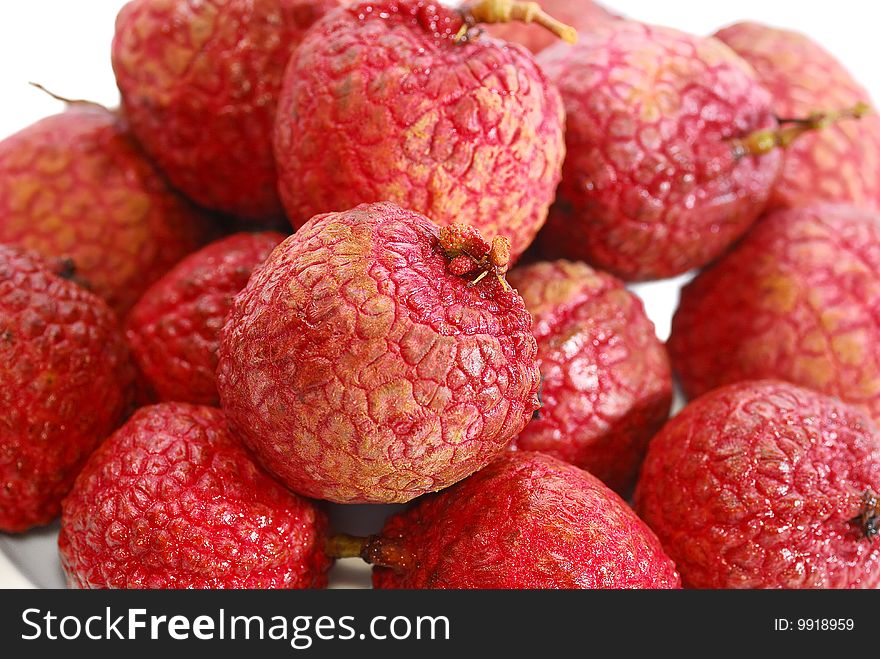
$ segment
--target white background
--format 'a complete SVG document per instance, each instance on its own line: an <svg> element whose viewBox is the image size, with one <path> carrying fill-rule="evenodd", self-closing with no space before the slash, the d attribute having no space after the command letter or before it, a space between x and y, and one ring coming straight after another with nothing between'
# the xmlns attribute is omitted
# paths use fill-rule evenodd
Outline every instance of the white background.
<svg viewBox="0 0 880 659"><path fill-rule="evenodd" d="M62 106L27 85L28 81L37 81L65 97L85 98L113 106L118 100L109 57L115 15L124 2L119 0L0 0L0 137L6 136L41 117L58 111ZM698 33L711 33L723 25L747 18L801 30L813 36L841 59L876 98L880 98L880 48L876 48L880 26L880 4L874 0L838 0L831 2L812 0L727 0L723 2L700 0L607 0L606 5L625 15Z"/></svg>
<svg viewBox="0 0 880 659"><path fill-rule="evenodd" d="M26 84L34 80L63 96L93 100L112 107L118 102L109 56L115 15L124 2L117 0L0 0L0 139L44 116L63 110L63 106ZM806 32L840 58L876 99L880 99L880 48L877 44L880 21L880 3L870 0L838 0L829 3L810 0L728 0L724 2L692 0L609 0L606 4L619 13L648 22L663 24L703 35L731 22L750 19ZM0 533L0 587L26 586L28 582L4 555L4 549L18 558L27 557L34 568L56 575L58 569L53 537L49 533L14 539ZM661 338L668 334L669 321L676 301L677 285L669 282L638 287Z"/></svg>

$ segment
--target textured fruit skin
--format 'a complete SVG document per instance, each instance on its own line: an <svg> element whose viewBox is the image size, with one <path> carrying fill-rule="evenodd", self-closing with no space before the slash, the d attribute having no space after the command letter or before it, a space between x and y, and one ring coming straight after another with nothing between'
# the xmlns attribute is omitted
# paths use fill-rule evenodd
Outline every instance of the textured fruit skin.
<svg viewBox="0 0 880 659"><path fill-rule="evenodd" d="M820 205L774 212L762 219L736 248L684 288L673 322L668 347L673 366L687 395L692 398L720 385L749 379L772 378L786 380L842 399L868 411L875 421L880 420L880 356L876 349L880 331L876 310L880 304L880 214L844 206Z"/></svg>
<svg viewBox="0 0 880 659"><path fill-rule="evenodd" d="M581 35L576 47L553 46L537 57L547 76L559 86L567 113L566 137L567 153L557 200L539 239L545 254L585 261L628 280L645 280L669 277L709 263L746 231L763 209L782 164L779 149L762 156L736 157L733 141L759 129L775 128L769 93L760 87L752 68L716 39L691 36L678 31L629 21L613 21Z"/></svg>
<svg viewBox="0 0 880 659"><path fill-rule="evenodd" d="M459 45L452 41L463 22L457 11L423 0L385 0L354 5L328 14L306 37L290 63L281 92L275 137L281 196L294 227L316 214L351 208L361 203L391 201L426 215L440 225L467 223L489 236L502 235L510 239L514 259L525 250L543 224L558 183L564 154L563 109L559 95L526 50L481 36Z"/></svg>
<svg viewBox="0 0 880 659"><path fill-rule="evenodd" d="M141 409L93 454L64 503L59 545L62 564L71 588L325 588L330 561L323 551L326 517L311 503L289 492L257 465L243 446L229 434L221 410L182 403L164 403Z"/></svg>
<svg viewBox="0 0 880 659"><path fill-rule="evenodd" d="M524 426L538 405L537 345L530 331L531 320L519 295L490 276L477 285L447 272L449 261L438 245L439 229L425 217L387 202L315 217L279 246L236 298L220 339L217 386L232 429L253 449L268 468L299 494L344 503L405 502L422 494L447 487L486 465Z"/></svg>
<svg viewBox="0 0 880 659"><path fill-rule="evenodd" d="M308 28L326 11L342 4L344 0L208 0L196 3L185 0L133 0L118 15L111 57L118 85L135 134L175 186L203 206L257 221L282 214L272 151L272 133L279 89L286 64Z"/></svg>
<svg viewBox="0 0 880 659"><path fill-rule="evenodd" d="M513 446L521 450L545 452L588 471L624 497L634 485L647 442L668 418L672 397L672 379L668 356L638 297L626 290L620 280L580 263L559 261L538 263L513 270L507 280L518 290L533 318L533 333L537 339L539 366L542 377L540 414L514 439Z"/></svg>
<svg viewBox="0 0 880 659"><path fill-rule="evenodd" d="M870 103L869 94L851 75L838 60L806 35L745 21L721 30L715 36L726 43L754 67L762 84L773 94L773 109L779 117L805 117L814 112L849 108L861 101ZM782 174L769 201L772 208L808 205L818 202L843 202L866 208L880 208L880 118L873 114L858 121L849 120L799 138L786 151Z"/></svg>
<svg viewBox="0 0 880 659"><path fill-rule="evenodd" d="M211 225L202 214L172 192L132 139L124 118L97 106L73 106L62 113L42 120L0 142L0 241L17 244L48 257L70 258L74 263L76 278L106 300L117 313L124 314L148 286L184 256L206 242Z"/></svg>
<svg viewBox="0 0 880 659"><path fill-rule="evenodd" d="M238 233L215 242L187 257L148 290L131 311L126 323L125 335L135 360L159 399L217 406L219 402L215 378L219 335L234 298L246 285L254 269L263 263L271 252L286 237L280 233L266 232L262 233Z"/></svg>
<svg viewBox="0 0 880 659"><path fill-rule="evenodd" d="M619 497L589 473L551 457L533 452L507 453L470 478L445 491L420 500L413 508L388 518L381 539L398 543L405 553L413 557L403 569L373 568L373 583L375 588L440 589L514 589L679 588L679 576L654 534Z"/></svg>
<svg viewBox="0 0 880 659"><path fill-rule="evenodd" d="M599 4L588 0L541 0L540 6L549 15L564 23L573 27L581 34L594 29L597 23L618 19L618 17ZM517 21L507 23L495 24L486 26L487 33L495 38L523 45L535 54L557 43L558 39L552 32L536 24L527 24Z"/></svg>
<svg viewBox="0 0 880 659"><path fill-rule="evenodd" d="M688 405L651 441L636 492L636 511L654 530L677 565L686 588L872 588L880 584L880 542L868 540L854 519L860 514L860 501L867 489L876 493L880 482L880 450L876 426L859 411L834 399L787 383L767 380L738 383L714 391Z"/></svg>
<svg viewBox="0 0 880 659"><path fill-rule="evenodd" d="M70 488L77 473L92 450L121 423L127 404L133 373L126 348L112 311L95 295L57 274L59 264L46 265L35 255L0 244L0 531L21 532L49 522L59 514L61 500Z"/></svg>

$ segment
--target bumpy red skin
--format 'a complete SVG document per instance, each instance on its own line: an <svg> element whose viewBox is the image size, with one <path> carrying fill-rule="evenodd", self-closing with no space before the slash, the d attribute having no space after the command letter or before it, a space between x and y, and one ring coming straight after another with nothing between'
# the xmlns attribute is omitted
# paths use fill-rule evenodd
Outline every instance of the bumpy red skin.
<svg viewBox="0 0 880 659"><path fill-rule="evenodd" d="M257 221L282 215L272 151L272 133L279 89L286 64L308 28L321 16L346 0L211 0L195 3L184 0L135 0L124 7L117 18L112 59L118 85L135 134L175 186L203 206Z"/></svg>
<svg viewBox="0 0 880 659"><path fill-rule="evenodd" d="M129 358L113 312L95 295L59 275L33 255L0 244L0 531L21 532L49 522L59 514L61 501L70 488L79 469L94 448L117 427L125 413L133 374Z"/></svg>
<svg viewBox="0 0 880 659"><path fill-rule="evenodd" d="M274 248L286 237L282 233L238 233L213 243L186 258L149 289L134 307L127 320L125 334L135 360L160 400L178 401L217 406L219 402L215 377L219 336L233 299L246 285L254 269L263 263Z"/></svg>
<svg viewBox="0 0 880 659"><path fill-rule="evenodd" d="M681 573L683 585L695 588L873 588L880 585L880 542L869 540L854 519L860 515L863 494L880 488L880 450L876 426L860 412L834 399L787 383L767 380L738 383L712 392L688 405L651 441L635 496L637 513L653 528Z"/></svg>
<svg viewBox="0 0 880 659"><path fill-rule="evenodd" d="M422 494L448 487L486 465L520 432L538 405L537 345L530 331L531 320L518 294L489 276L473 287L468 279L448 273L448 260L438 243L438 228L423 216L384 202L314 218L276 249L235 300L219 343L218 390L232 428L291 489L307 496L345 503L405 502Z"/></svg>
<svg viewBox="0 0 880 659"><path fill-rule="evenodd" d="M733 141L756 130L776 128L768 93L760 86L752 69L719 41L629 21L613 21L582 35L576 47L551 47L537 57L547 76L558 85L567 109L566 141L568 150L557 201L538 241L548 256L585 260L626 280L649 280L673 276L710 262L746 231L763 209L781 167L782 153L777 149L764 156L736 157Z"/></svg>
<svg viewBox="0 0 880 659"><path fill-rule="evenodd" d="M81 105L45 119L0 142L0 241L19 245L48 257L70 258L74 263L77 279L106 300L117 313L124 314L152 282L156 280L185 255L200 247L208 238L210 224L202 214L171 191L132 139L125 121L119 115L96 106Z"/></svg>
<svg viewBox="0 0 880 659"><path fill-rule="evenodd" d="M330 561L323 551L327 519L313 504L291 493L256 464L243 445L230 435L221 410L182 403L165 403L141 409L91 457L64 503L59 545L62 564L71 588L325 588Z"/></svg>
<svg viewBox="0 0 880 659"><path fill-rule="evenodd" d="M880 356L876 348L880 335L880 323L875 312L880 304L880 214L843 206L821 205L774 212L763 218L733 251L700 275L683 290L667 348L686 395L692 398L720 385L750 379L770 378L783 379L845 400L868 411L875 420L880 422Z"/></svg>
<svg viewBox="0 0 880 659"><path fill-rule="evenodd" d="M726 43L754 67L762 83L773 94L773 110L780 117L804 117L818 111L829 111L851 107L860 101L870 103L869 95L836 58L811 39L798 33L746 21L718 31L715 36ZM782 174L769 201L772 208L799 206L820 202L844 202L866 208L880 208L880 117L873 115L857 121L849 120L801 137L787 149Z"/></svg>
<svg viewBox="0 0 880 659"><path fill-rule="evenodd" d="M668 356L638 298L626 290L621 281L581 263L558 261L537 263L511 271L507 280L518 290L532 316L542 380L540 395L542 406L536 418L516 437L512 446L521 450L545 452L587 470L624 497L634 485L647 443L668 418L672 396L672 379Z"/></svg>
<svg viewBox="0 0 880 659"><path fill-rule="evenodd" d="M560 21L576 29L580 34L593 30L598 23L619 19L616 15L610 12L601 5L590 0L541 0L539 4L545 12ZM558 42L558 37L542 26L515 21L510 23L485 26L486 30L492 37L520 44L536 54Z"/></svg>
<svg viewBox="0 0 880 659"><path fill-rule="evenodd" d="M533 453L508 453L474 476L443 492L420 500L413 508L389 518L382 532L382 542L394 543L407 558L406 565L394 569L378 567L373 570L373 587L389 589L562 589L679 588L679 575L654 534L617 495L588 473L549 456Z"/></svg>
<svg viewBox="0 0 880 659"><path fill-rule="evenodd" d="M510 239L514 259L527 248L544 222L558 182L564 153L563 108L559 95L526 50L481 36L459 45L453 40L463 22L458 12L426 0L385 0L354 5L329 14L306 37L290 63L280 97L275 142L282 200L296 228L313 215L386 200L425 214L441 226L456 223L470 224L487 236L502 235Z"/></svg>

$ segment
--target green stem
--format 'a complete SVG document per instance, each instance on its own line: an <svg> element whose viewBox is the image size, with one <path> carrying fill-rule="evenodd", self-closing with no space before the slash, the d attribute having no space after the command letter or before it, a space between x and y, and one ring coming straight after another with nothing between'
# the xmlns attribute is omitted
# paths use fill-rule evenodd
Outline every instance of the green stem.
<svg viewBox="0 0 880 659"><path fill-rule="evenodd" d="M764 129L756 131L744 137L733 141L735 155L740 158L749 155L764 155L778 148L786 148L802 135L811 132L824 129L843 120L852 119L859 119L873 113L872 107L864 102L860 102L852 107L834 111L815 113L807 117L794 119L779 118L780 127L775 129Z"/></svg>
<svg viewBox="0 0 880 659"><path fill-rule="evenodd" d="M477 0L461 8L467 25L472 25L480 23L486 24L505 23L516 21L528 23L535 23L545 28L568 43L577 43L577 31L572 27L556 19L545 12L537 2L531 2L516 0ZM462 31L467 32L466 25Z"/></svg>

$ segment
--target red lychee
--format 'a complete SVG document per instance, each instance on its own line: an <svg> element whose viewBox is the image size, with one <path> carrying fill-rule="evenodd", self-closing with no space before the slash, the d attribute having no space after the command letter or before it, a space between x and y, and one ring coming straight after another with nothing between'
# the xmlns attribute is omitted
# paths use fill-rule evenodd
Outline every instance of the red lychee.
<svg viewBox="0 0 880 659"><path fill-rule="evenodd" d="M539 240L546 256L584 260L630 281L669 277L708 263L742 235L761 213L780 170L782 155L778 149L763 155L751 155L741 142L757 131L776 129L769 93L761 87L753 70L729 48L715 39L692 36L675 30L622 20L612 21L582 35L578 44L570 48L551 47L537 57L548 77L559 86L567 112L566 136L567 152L559 196Z"/></svg>
<svg viewBox="0 0 880 659"><path fill-rule="evenodd" d="M595 28L598 23L619 19L600 4L589 0L541 0L539 4L543 11L580 32L585 33ZM485 29L492 37L523 45L535 54L556 43L558 38L549 31L538 25L516 21L512 22L490 25Z"/></svg>
<svg viewBox="0 0 880 659"><path fill-rule="evenodd" d="M514 260L530 244L544 221L558 182L564 153L562 103L528 51L472 32L459 37L473 15L468 9L451 9L427 0L383 0L355 4L330 13L307 34L288 67L279 102L275 139L282 200L295 227L315 214L350 208L361 203L390 201L424 214L440 225L469 224L487 235L501 235L509 239Z"/></svg>
<svg viewBox="0 0 880 659"><path fill-rule="evenodd" d="M636 492L636 510L655 532L678 567L685 587L708 588L873 588L880 585L880 544L872 532L872 520L877 520L876 493L880 492L880 445L875 425L858 411L832 398L779 381L749 381L717 389L690 404L651 441Z"/></svg>
<svg viewBox="0 0 880 659"><path fill-rule="evenodd" d="M338 537L331 539L330 551L339 555L355 554L374 564L373 581L375 588L438 589L512 589L679 588L679 575L654 534L619 497L590 474L544 454L521 452L505 454L475 475L445 491L419 500L413 507L388 519L381 535L365 539Z"/></svg>
<svg viewBox="0 0 880 659"><path fill-rule="evenodd" d="M184 256L208 240L210 224L203 215L171 191L135 143L122 116L98 106L77 103L61 114L48 117L0 142L0 242L19 244L44 256L70 259L76 267L76 279L105 299L116 312L123 315L147 287Z"/></svg>
<svg viewBox="0 0 880 659"><path fill-rule="evenodd" d="M49 522L59 514L61 501L90 452L120 423L126 410L133 373L126 349L113 312L97 297L66 278L69 263L57 262L50 268L34 255L0 244L0 531L20 532Z"/></svg>
<svg viewBox="0 0 880 659"><path fill-rule="evenodd" d="M521 450L545 452L587 470L623 496L633 485L648 441L667 419L672 399L672 379L668 356L638 298L617 279L579 262L541 262L513 270L508 277L512 286L518 290L532 316L542 380L540 394L542 406L528 426L514 439L514 446Z"/></svg>
<svg viewBox="0 0 880 659"><path fill-rule="evenodd" d="M715 36L727 44L754 67L762 83L773 94L773 110L779 117L805 117L812 113L853 107L860 103L870 104L870 96L837 59L808 37L799 33L746 21L721 30ZM867 208L880 209L880 116L864 116L860 121L846 121L800 138L787 149L781 178L774 187L770 202L771 208L807 205L818 202L844 202Z"/></svg>
<svg viewBox="0 0 880 659"><path fill-rule="evenodd" d="M287 491L258 466L243 446L229 434L221 410L182 403L166 403L139 409L89 460L64 503L59 548L69 586L83 588L310 588L325 587L330 560L324 553L326 519L313 504Z"/></svg>
<svg viewBox="0 0 880 659"><path fill-rule="evenodd" d="M126 337L136 362L159 399L210 405L219 405L215 376L219 334L235 296L247 283L253 271L285 237L280 233L239 233L215 242L187 257L148 290L131 311L126 323Z"/></svg>
<svg viewBox="0 0 880 659"><path fill-rule="evenodd" d="M786 380L842 399L868 411L875 420L880 420L880 354L875 347L880 340L880 322L876 313L880 302L880 214L844 206L820 205L773 212L761 220L735 249L685 287L673 321L668 351L686 394L691 398L724 384L750 379L771 378Z"/></svg>
<svg viewBox="0 0 880 659"><path fill-rule="evenodd" d="M450 271L451 265L469 257L461 251L460 232L442 234L426 217L386 202L315 217L273 252L237 297L220 338L217 385L231 427L256 452L265 465L295 491L308 496L340 502L404 502L422 494L447 487L485 466L523 427L537 407L538 375L535 340L530 332L530 318L520 297L496 273L487 277L477 273L484 258L474 258L475 270L463 277ZM491 245L470 238L467 245L481 254L492 253Z"/></svg>
<svg viewBox="0 0 880 659"><path fill-rule="evenodd" d="M117 19L112 61L118 84L134 133L176 187L203 206L257 221L282 214L272 151L272 135L276 105L284 68L309 27L328 10L343 4L347 0L207 0L199 3L185 0L135 0L124 6Z"/></svg>

